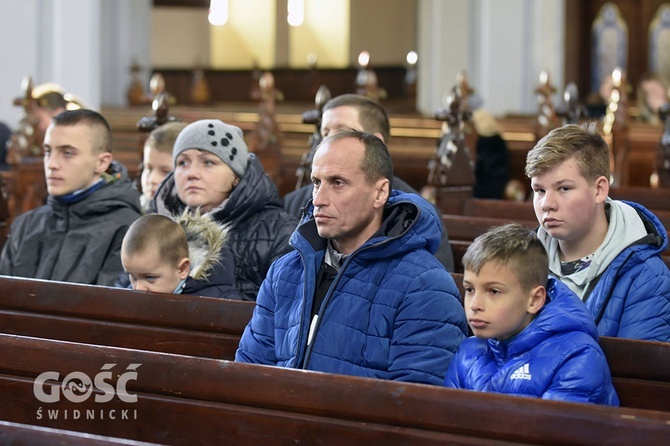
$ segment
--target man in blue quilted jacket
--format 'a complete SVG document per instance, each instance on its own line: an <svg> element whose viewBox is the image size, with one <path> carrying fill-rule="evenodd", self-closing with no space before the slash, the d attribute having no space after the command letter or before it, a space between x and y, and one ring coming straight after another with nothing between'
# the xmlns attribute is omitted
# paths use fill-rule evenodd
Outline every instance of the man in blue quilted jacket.
<svg viewBox="0 0 670 446"><path fill-rule="evenodd" d="M466 322L457 287L452 277L433 255L441 240L440 221L433 207L420 196L392 190L393 168L387 148L377 136L355 131L346 131L328 136L318 148L313 160L311 178L314 185L313 202L308 215L293 233L290 242L295 250L276 260L261 287L252 319L244 331L236 356L237 361L375 378L441 385L450 361L466 335Z"/></svg>
<svg viewBox="0 0 670 446"><path fill-rule="evenodd" d="M463 278L465 309L469 324L475 336L464 341L449 368L445 380L446 387L566 401L619 406L618 397L612 383L611 375L605 356L598 343L598 334L591 314L578 297L556 278L548 279L548 260L546 251L534 232L517 223L494 228L475 239L463 258L465 270Z"/></svg>
<svg viewBox="0 0 670 446"><path fill-rule="evenodd" d="M668 247L667 229L651 211L636 203L614 200L608 197L610 184L610 162L608 145L592 126L567 125L550 131L527 155L526 174L531 180L535 213L540 224L538 235L548 252L550 272L581 297L593 315L601 336L606 336L670 342L670 272L660 256Z"/></svg>

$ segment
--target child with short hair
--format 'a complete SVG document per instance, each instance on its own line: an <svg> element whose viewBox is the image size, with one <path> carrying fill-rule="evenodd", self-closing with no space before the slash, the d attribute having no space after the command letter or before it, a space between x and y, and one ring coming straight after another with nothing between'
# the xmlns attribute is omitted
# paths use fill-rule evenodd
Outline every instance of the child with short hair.
<svg viewBox="0 0 670 446"><path fill-rule="evenodd" d="M445 386L449 387L566 401L612 405L619 405L618 397L612 384L610 371L604 354L598 343L598 336L593 317L577 296L558 280L548 277L549 271L546 251L534 232L519 224L509 224L495 228L476 238L463 257L464 272L463 283L465 291L464 304L468 322L474 334L462 343L446 374Z"/></svg>
<svg viewBox="0 0 670 446"><path fill-rule="evenodd" d="M121 254L123 266L130 279L130 286L135 290L179 294L192 294L209 297L221 297L231 299L242 299L235 288L234 267L234 260L230 249L225 246L227 228L218 226L209 216L196 214L192 215L186 213L176 221L162 214L147 214L135 221L128 230L123 240Z"/></svg>
<svg viewBox="0 0 670 446"><path fill-rule="evenodd" d="M173 121L164 124L151 131L144 144L141 179L142 194L140 199L142 207L145 213L151 212L151 202L160 184L173 169L172 153L174 144L179 133L188 125L183 122Z"/></svg>

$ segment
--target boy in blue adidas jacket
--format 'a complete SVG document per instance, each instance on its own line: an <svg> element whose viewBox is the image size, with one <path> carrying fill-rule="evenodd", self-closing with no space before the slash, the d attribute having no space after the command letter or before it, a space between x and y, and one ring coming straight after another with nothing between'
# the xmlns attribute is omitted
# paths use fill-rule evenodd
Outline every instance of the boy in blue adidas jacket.
<svg viewBox="0 0 670 446"><path fill-rule="evenodd" d="M593 317L579 298L562 283L552 278L548 279L548 259L544 247L533 232L516 223L495 228L476 239L468 249L463 259L465 271L463 281L465 291L464 302L468 322L475 336L467 339L462 343L446 374L445 385L449 387L566 401L612 405L619 405L618 397L613 387L609 367L598 343L598 336Z"/></svg>

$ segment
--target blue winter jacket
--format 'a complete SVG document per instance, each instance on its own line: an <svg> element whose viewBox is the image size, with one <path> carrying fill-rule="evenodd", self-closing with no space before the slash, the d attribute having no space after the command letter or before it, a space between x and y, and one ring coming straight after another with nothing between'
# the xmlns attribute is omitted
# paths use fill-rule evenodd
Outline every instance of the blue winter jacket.
<svg viewBox="0 0 670 446"><path fill-rule="evenodd" d="M464 341L448 370L444 383L448 387L547 399L611 405L620 405L612 383L610 371L605 356L598 343L598 334L591 315L578 297L565 285L556 279L550 278L547 287L547 302L529 325L517 335L504 341L471 337Z"/></svg>
<svg viewBox="0 0 670 446"><path fill-rule="evenodd" d="M604 336L670 342L670 272L661 257L661 253L668 248L668 232L657 217L643 206L632 202L624 202L637 210L647 229L648 235L622 251L599 278L591 291L586 294L585 303L595 318L599 335Z"/></svg>
<svg viewBox="0 0 670 446"><path fill-rule="evenodd" d="M328 292L319 311L319 320L310 348L306 346L317 273L324 259L327 241L319 236L313 218L306 219L291 236L291 245L296 249L275 262L262 285L253 316L242 337L236 356L237 361L313 370L349 375L441 385L450 361L465 337L466 323L458 289L452 277L433 255L441 239L440 222L432 206L418 195L393 191L385 210L385 219L381 229L346 259Z"/></svg>

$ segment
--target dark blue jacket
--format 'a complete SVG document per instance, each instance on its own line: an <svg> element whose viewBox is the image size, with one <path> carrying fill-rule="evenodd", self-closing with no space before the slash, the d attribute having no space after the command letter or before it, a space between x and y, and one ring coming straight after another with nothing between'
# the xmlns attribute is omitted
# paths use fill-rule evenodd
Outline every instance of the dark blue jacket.
<svg viewBox="0 0 670 446"><path fill-rule="evenodd" d="M327 294L319 312L319 320L310 348L306 346L317 273L324 259L327 241L318 235L313 217L302 223L291 237L291 245L296 249L275 262L261 288L253 316L242 337L236 356L237 361L306 369L350 375L441 385L449 363L466 333L466 323L458 289L452 277L433 255L440 242L440 221L432 206L418 195L393 191L385 210L385 219L381 229L346 259Z"/></svg>
<svg viewBox="0 0 670 446"><path fill-rule="evenodd" d="M598 335L591 315L579 298L561 282L551 278L547 287L547 302L530 324L516 336L503 341L470 337L463 342L446 375L444 383L448 387L556 400L613 405L620 404L612 383L610 371L605 356L598 343Z"/></svg>
<svg viewBox="0 0 670 446"><path fill-rule="evenodd" d="M585 303L595 318L600 336L607 336L666 342L670 342L670 272L660 256L668 248L668 237L666 229L657 217L643 206L632 202L624 202L637 210L648 231L647 235L621 252L610 264L586 298Z"/></svg>
<svg viewBox="0 0 670 446"><path fill-rule="evenodd" d="M197 279L191 276L187 278L181 294L195 295L199 296L242 300L242 297L235 287L234 266L234 261L232 253L227 247L221 250L219 263L214 265L206 278Z"/></svg>
<svg viewBox="0 0 670 446"><path fill-rule="evenodd" d="M214 221L211 215L201 215L186 212L176 219L185 231L188 243L191 268L181 293L193 295L241 300L242 296L236 288L234 255L228 246L229 238L229 228Z"/></svg>

